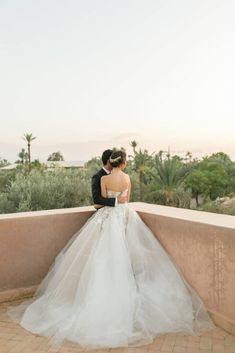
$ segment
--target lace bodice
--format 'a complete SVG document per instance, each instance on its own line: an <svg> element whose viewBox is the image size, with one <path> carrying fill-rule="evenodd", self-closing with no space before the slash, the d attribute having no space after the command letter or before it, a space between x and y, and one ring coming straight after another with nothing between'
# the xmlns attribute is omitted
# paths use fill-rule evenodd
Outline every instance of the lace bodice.
<svg viewBox="0 0 235 353"><path fill-rule="evenodd" d="M124 189L126 190L119 192L111 190L107 190L107 194L108 198L111 198L116 197L120 195L124 195L123 196L127 195L128 191L128 189Z"/></svg>

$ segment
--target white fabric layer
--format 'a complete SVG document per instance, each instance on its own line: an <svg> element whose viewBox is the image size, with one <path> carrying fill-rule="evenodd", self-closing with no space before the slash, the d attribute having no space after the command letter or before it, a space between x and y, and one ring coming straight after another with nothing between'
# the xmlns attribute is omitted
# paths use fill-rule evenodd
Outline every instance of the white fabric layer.
<svg viewBox="0 0 235 353"><path fill-rule="evenodd" d="M135 211L127 203L113 207L104 207L95 212L79 231L75 233L66 245L59 253L50 267L47 274L38 287L33 297L17 305L9 306L7 312L12 319L31 332L43 335L49 338L49 343L59 346L67 340L77 343L86 348L92 349L112 347L121 347L138 346L151 343L156 336L163 333L174 332L197 335L215 327L207 312L202 300L185 279L179 269L157 239ZM119 193L109 190L108 197L116 197Z"/></svg>

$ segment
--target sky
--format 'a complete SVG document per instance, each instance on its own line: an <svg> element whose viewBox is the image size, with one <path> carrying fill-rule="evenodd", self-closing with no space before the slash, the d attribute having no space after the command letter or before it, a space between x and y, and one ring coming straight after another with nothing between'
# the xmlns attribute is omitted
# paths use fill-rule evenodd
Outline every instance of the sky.
<svg viewBox="0 0 235 353"><path fill-rule="evenodd" d="M36 138L32 144L32 157L45 161L52 152L60 150L66 160L87 160L94 156L99 156L105 148L124 147L130 152L130 141L135 140L139 142L139 148L147 148L150 152L169 149L173 153L182 153L190 151L197 156L223 151L235 161L235 63L235 0L229 0L82 0L42 0L38 1L14 0L0 0L0 156L14 163L21 148L26 148L22 136L26 133L32 133Z"/></svg>

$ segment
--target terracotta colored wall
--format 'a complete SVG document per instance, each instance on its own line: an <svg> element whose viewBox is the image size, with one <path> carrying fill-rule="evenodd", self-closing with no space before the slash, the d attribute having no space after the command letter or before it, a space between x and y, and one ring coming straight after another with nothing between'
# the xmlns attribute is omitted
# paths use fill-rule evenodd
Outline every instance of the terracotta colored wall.
<svg viewBox="0 0 235 353"><path fill-rule="evenodd" d="M10 215L0 215L0 291L13 288L30 286L39 283L47 272L56 255L64 246L73 234L78 231L81 227L94 211L94 207L86 207L82 208L76 208L61 210L26 212Z"/></svg>
<svg viewBox="0 0 235 353"><path fill-rule="evenodd" d="M135 203L134 207L139 213L144 222L150 227L160 242L167 251L183 273L185 278L201 297L209 310L220 314L235 324L235 217L233 216L196 211L163 206L159 206L140 203Z"/></svg>
<svg viewBox="0 0 235 353"><path fill-rule="evenodd" d="M143 220L147 224L181 270L187 280L199 294L205 303L208 309L218 312L235 324L235 217L210 213L133 202L130 206L137 210ZM56 255L63 247L74 233L78 231L94 211L93 207L67 209L32 212L4 215L0 215L0 291L22 287L26 287L38 284L47 272L49 267Z"/></svg>

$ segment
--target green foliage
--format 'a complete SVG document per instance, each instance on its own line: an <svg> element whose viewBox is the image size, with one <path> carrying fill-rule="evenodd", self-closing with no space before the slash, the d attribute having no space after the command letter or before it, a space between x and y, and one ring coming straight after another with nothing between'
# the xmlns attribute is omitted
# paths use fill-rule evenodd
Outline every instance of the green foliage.
<svg viewBox="0 0 235 353"><path fill-rule="evenodd" d="M169 151L161 151L151 154L146 150L138 149L137 141L132 141L133 154L128 159L126 171L130 176L132 184L131 201L140 201L176 207L188 208L192 207L199 210L231 214L235 214L233 206L224 207L217 200L222 197L227 196L231 197L235 195L235 164L224 152L213 153L212 155L203 157L202 160L193 159L190 151L183 157L176 155L171 156ZM57 166L49 170L45 164L35 160L30 163L30 171L27 151L23 150L18 156L20 159L16 169L7 171L0 171L0 213L9 213L47 209L66 208L92 204L91 191L91 178L102 166L101 157L95 157L88 161L83 169L67 169ZM32 136L28 135L29 144L32 140Z"/></svg>
<svg viewBox="0 0 235 353"><path fill-rule="evenodd" d="M31 145L32 141L36 139L36 137L31 134L33 133L28 134L27 132L23 137L23 138L25 142L26 140L27 146L28 151L26 156L27 160L25 161L28 165L28 170L30 173L31 167ZM23 148L22 152L24 150Z"/></svg>
<svg viewBox="0 0 235 353"><path fill-rule="evenodd" d="M28 161L29 157L27 152L26 152L24 148L22 148L20 152L19 152L17 156L18 156L19 159L15 162L17 163L24 164L28 163Z"/></svg>
<svg viewBox="0 0 235 353"><path fill-rule="evenodd" d="M86 172L82 170L67 170L60 168L55 168L55 170L45 172L40 170L34 169L27 175L22 172L18 173L14 181L12 181L5 192L0 194L0 209L1 213L31 211L49 209L66 208L87 205L91 204L90 191L90 183L86 175Z"/></svg>
<svg viewBox="0 0 235 353"><path fill-rule="evenodd" d="M185 181L186 185L191 188L192 196L196 198L198 205L198 197L201 193L206 197L208 196L211 200L215 200L217 197L221 197L226 195L230 191L232 191L229 186L232 178L232 171L234 171L234 167L233 163L227 155L221 152L204 157L197 165L188 176Z"/></svg>
<svg viewBox="0 0 235 353"><path fill-rule="evenodd" d="M223 207L223 205L214 201L208 201L200 207L199 206L198 210L209 212L222 214L235 215L235 208L234 206L230 207Z"/></svg>
<svg viewBox="0 0 235 353"><path fill-rule="evenodd" d="M0 168L6 166L10 164L7 160L8 159L2 159L0 156Z"/></svg>
<svg viewBox="0 0 235 353"><path fill-rule="evenodd" d="M11 181L13 181L15 178L16 172L13 168L13 170L0 170L0 193L5 191L6 190L8 185L10 185Z"/></svg>
<svg viewBox="0 0 235 353"><path fill-rule="evenodd" d="M48 161L64 161L64 158L61 152L59 151L55 152L52 152L54 153L50 154L47 160Z"/></svg>
<svg viewBox="0 0 235 353"><path fill-rule="evenodd" d="M140 149L137 151L136 149L137 145L137 141L133 141L132 140L131 145L133 148L133 155L129 155L130 160L129 163L129 169L133 170L134 172L138 174L139 182L138 188L139 192L139 201L144 201L144 193L146 188L147 180L147 175L149 171L151 165L152 159L152 155L150 155L146 149L144 150Z"/></svg>
<svg viewBox="0 0 235 353"><path fill-rule="evenodd" d="M185 186L184 182L186 175L190 172L191 166L183 163L178 156L169 156L165 159L162 158L162 154L155 156L153 165L151 173L152 179L150 185L150 195L147 195L157 202L166 205L180 207L189 207L191 198L191 195L189 191Z"/></svg>
<svg viewBox="0 0 235 353"><path fill-rule="evenodd" d="M100 157L94 157L86 163L85 168L87 168L88 174L89 177L91 178L97 171L101 169L103 165L102 161Z"/></svg>

